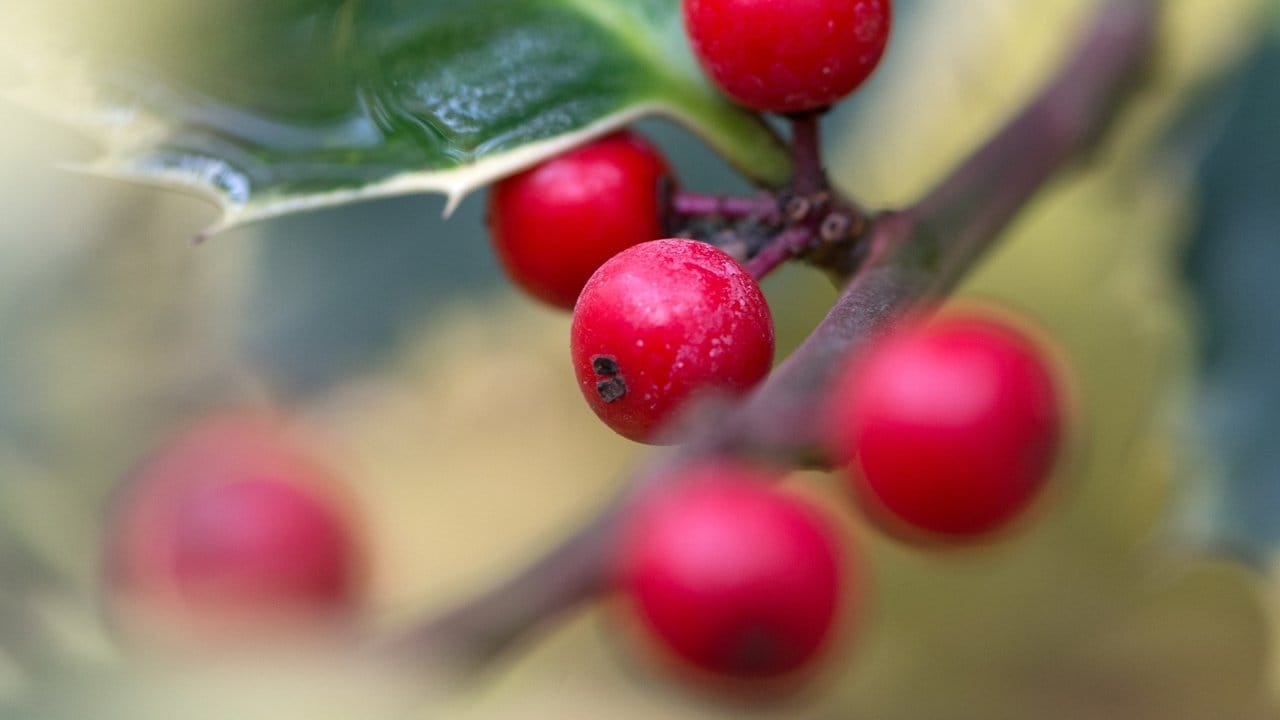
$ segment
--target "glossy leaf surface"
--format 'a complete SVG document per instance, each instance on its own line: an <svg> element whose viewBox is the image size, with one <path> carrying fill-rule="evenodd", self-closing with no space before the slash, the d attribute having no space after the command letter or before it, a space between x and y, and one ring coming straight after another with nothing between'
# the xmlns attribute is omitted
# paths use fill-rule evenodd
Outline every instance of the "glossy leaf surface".
<svg viewBox="0 0 1280 720"><path fill-rule="evenodd" d="M225 211L216 229L275 215L373 197L420 192L442 192L454 203L470 190L646 114L667 114L696 130L750 177L774 183L786 175L786 159L770 130L754 115L728 104L707 84L687 48L675 0L364 0L302 0L208 3L185 0L126 0L113 6L110 18L81 0L61 0L46 7L24 2L0 11L0 19L44 29L16 47L25 80L10 96L81 126L105 141L105 153L85 168L92 172L191 188L218 199Z"/></svg>

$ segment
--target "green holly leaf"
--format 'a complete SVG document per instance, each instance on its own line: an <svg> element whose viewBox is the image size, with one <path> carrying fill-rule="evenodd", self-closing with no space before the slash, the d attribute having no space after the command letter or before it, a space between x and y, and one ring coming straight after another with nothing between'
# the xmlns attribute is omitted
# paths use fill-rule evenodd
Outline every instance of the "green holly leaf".
<svg viewBox="0 0 1280 720"><path fill-rule="evenodd" d="M27 81L9 96L77 124L103 141L105 152L84 167L91 172L193 189L218 201L224 212L214 230L282 214L376 197L421 192L446 193L452 207L469 191L647 114L666 115L690 127L754 180L768 184L784 179L788 161L772 131L758 116L728 103L707 83L686 45L677 0L296 0L204 2L189 0L123 0L110 6L114 24L84 0L54 0L59 13L32 2L0 9L0 26L38 28L41 45L18 53Z"/></svg>

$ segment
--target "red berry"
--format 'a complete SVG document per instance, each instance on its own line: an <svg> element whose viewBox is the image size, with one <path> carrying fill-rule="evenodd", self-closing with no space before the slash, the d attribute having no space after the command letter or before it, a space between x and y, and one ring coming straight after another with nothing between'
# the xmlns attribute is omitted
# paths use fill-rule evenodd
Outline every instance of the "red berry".
<svg viewBox="0 0 1280 720"><path fill-rule="evenodd" d="M674 489L643 502L629 519L621 535L618 560L619 582L628 605L651 635L675 655L698 669L729 678L767 678L791 674L812 662L832 633L842 593L840 545L834 530L818 512L803 503L768 486L778 478L768 472L731 465L707 465L684 470Z"/></svg>
<svg viewBox="0 0 1280 720"><path fill-rule="evenodd" d="M600 267L584 287L574 312L571 331L571 351L578 382L590 406L604 422L620 434L637 441L651 441L664 424L694 396L707 391L741 393L760 381L770 370L774 349L773 323L766 301L754 279L730 255L708 244L684 239L664 239L638 245L623 251Z"/></svg>
<svg viewBox="0 0 1280 720"><path fill-rule="evenodd" d="M683 0L685 26L698 59L715 83L727 94L744 105L763 111L792 113L827 107L859 87L878 65L886 46L891 24L891 0Z"/></svg>
<svg viewBox="0 0 1280 720"><path fill-rule="evenodd" d="M350 518L344 504L330 492L326 475L306 457L286 443L279 428L261 419L228 416L198 424L158 450L125 485L113 515L107 557L110 588L127 621L151 626L137 629L169 631L196 637L268 628L278 623L302 625L354 609L359 587L360 559Z"/></svg>
<svg viewBox="0 0 1280 720"><path fill-rule="evenodd" d="M494 185L489 200L489 225L498 256L509 277L532 296L557 307L572 309L582 287L593 272L609 258L628 247L661 237L659 180L670 173L662 156L640 137L628 132L619 132L555 158Z"/></svg>
<svg viewBox="0 0 1280 720"><path fill-rule="evenodd" d="M974 536L1004 526L1029 504L1046 481L1055 459L1060 427L1059 404L1051 371L1041 351L1027 338L1002 323L977 317L952 317L930 324L912 324L876 342L862 358L848 366L837 385L830 417L834 452L842 459L855 461L854 490L892 517L916 529L951 536Z"/></svg>

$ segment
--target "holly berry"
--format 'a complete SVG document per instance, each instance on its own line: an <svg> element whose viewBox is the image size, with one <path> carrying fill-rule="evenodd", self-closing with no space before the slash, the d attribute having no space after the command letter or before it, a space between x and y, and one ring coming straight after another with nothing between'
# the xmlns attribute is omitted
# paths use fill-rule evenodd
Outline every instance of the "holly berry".
<svg viewBox="0 0 1280 720"><path fill-rule="evenodd" d="M663 425L695 395L712 391L741 394L768 374L774 351L774 332L769 308L755 280L730 255L706 243L680 239L663 239L630 247L601 266L584 287L574 312L571 330L571 354L580 388L595 413L615 431L634 440L651 443Z"/></svg>
<svg viewBox="0 0 1280 720"><path fill-rule="evenodd" d="M554 306L571 310L585 282L602 263L629 246L661 237L659 180L671 173L661 155L640 137L624 130L583 146L495 184L489 199L489 224L498 257L510 278L531 295Z"/></svg>
<svg viewBox="0 0 1280 720"><path fill-rule="evenodd" d="M111 598L125 623L145 634L196 639L305 626L345 614L356 606L360 582L360 555L348 510L331 491L326 474L285 440L279 427L263 419L228 416L200 422L157 451L123 487L111 521L106 560Z"/></svg>
<svg viewBox="0 0 1280 720"><path fill-rule="evenodd" d="M872 502L873 507L914 529L950 536L978 536L1005 525L1027 507L1045 483L1052 468L1059 440L1060 406L1050 365L1034 343L1007 325L980 317L951 317L931 324L913 323L875 343L861 359L847 366L836 387L829 420L833 435L832 448L839 458L853 462L855 491Z"/></svg>
<svg viewBox="0 0 1280 720"><path fill-rule="evenodd" d="M858 88L878 65L886 46L891 24L891 0L683 0L685 24L695 52L705 70L720 89L740 103L759 110L783 113L792 113L825 108Z"/></svg>
<svg viewBox="0 0 1280 720"><path fill-rule="evenodd" d="M840 544L835 531L817 511L769 486L778 480L771 472L724 463L687 468L669 485L674 489L642 502L622 531L617 562L620 587L629 609L659 644L696 669L732 679L768 678L789 675L813 662L832 633L842 596L842 577Z"/></svg>

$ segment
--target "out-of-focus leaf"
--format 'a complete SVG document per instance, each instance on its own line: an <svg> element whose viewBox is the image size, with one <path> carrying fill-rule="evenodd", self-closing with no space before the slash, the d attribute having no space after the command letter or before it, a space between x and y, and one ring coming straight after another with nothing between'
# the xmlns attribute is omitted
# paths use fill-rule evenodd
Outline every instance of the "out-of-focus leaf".
<svg viewBox="0 0 1280 720"><path fill-rule="evenodd" d="M784 178L788 160L761 119L721 98L703 77L684 39L677 0L315 0L203 2L192 0L126 0L106 6L81 0L23 0L0 10L0 24L20 28L14 48L26 69L26 83L12 93L19 100L77 123L106 141L106 153L86 167L93 172L183 186L214 197L225 209L217 228L296 211L393 194L441 191L453 203L474 188L648 113L666 114L692 126L749 175L770 183Z"/></svg>
<svg viewBox="0 0 1280 720"><path fill-rule="evenodd" d="M27 717L21 713L7 714L9 705L56 668L114 660L115 648L103 624L98 594L105 501L113 486L175 419L234 397L242 390L226 338L232 321L244 246L231 243L198 251L172 239L191 233L205 213L197 204L171 197L162 202L136 188L93 181L56 171L53 161L72 138L7 105L0 109L0 124L6 131L0 142L0 201L6 220L0 231L0 717Z"/></svg>
<svg viewBox="0 0 1280 720"><path fill-rule="evenodd" d="M1219 461L1221 482L1209 496L1199 520L1218 541L1257 560L1269 559L1280 543L1280 325L1275 314L1280 306L1280 286L1275 276L1280 266L1280 86L1275 82L1280 69L1280 40L1273 40L1255 56L1240 84L1207 100L1216 141L1198 174L1204 205L1186 263L1203 319L1201 400L1196 426L1211 442Z"/></svg>

